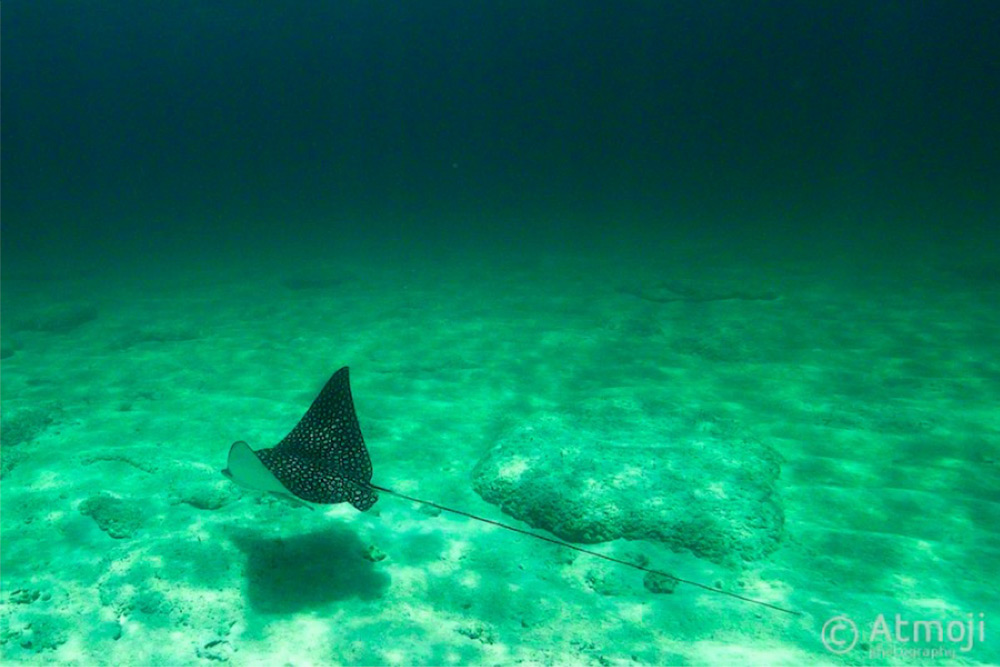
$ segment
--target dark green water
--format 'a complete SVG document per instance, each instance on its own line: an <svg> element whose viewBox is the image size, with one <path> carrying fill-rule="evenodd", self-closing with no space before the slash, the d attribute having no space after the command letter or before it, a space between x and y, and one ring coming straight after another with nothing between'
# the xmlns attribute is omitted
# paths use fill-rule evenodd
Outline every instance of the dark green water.
<svg viewBox="0 0 1000 667"><path fill-rule="evenodd" d="M989 235L995 243L1000 144L998 9L990 2L651 3L449 2L416 3L292 2L253 7L234 2L70 3L41 1L4 4L3 219L5 265L118 262L137 255L265 252L279 244L414 241L484 248L499 240L518 245L625 242L688 234L856 243L890 237L900 241Z"/></svg>

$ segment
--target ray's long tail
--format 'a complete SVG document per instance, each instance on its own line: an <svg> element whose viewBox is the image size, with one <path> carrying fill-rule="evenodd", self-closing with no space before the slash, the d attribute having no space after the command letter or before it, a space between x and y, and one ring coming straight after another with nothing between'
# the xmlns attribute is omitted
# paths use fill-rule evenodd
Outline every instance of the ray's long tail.
<svg viewBox="0 0 1000 667"><path fill-rule="evenodd" d="M480 516L394 491L368 482L370 488L387 494L481 522L591 556L680 582L705 590L792 615L801 616L802 612L780 606L693 581L680 578L671 574L583 548L561 540L536 533Z"/></svg>

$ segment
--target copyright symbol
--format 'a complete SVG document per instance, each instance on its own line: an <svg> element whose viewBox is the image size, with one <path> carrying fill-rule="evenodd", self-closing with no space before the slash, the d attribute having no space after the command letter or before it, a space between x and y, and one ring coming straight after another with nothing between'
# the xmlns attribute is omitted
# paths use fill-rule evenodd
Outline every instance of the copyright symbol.
<svg viewBox="0 0 1000 667"><path fill-rule="evenodd" d="M853 649L857 644L859 637L857 626L849 617L842 615L830 618L824 625L821 634L822 641L827 650L835 654L844 654Z"/></svg>

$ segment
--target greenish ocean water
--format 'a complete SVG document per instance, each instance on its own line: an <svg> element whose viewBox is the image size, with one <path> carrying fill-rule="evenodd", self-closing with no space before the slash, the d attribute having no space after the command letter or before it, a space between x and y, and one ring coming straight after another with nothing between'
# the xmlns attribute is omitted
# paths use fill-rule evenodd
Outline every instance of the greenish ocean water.
<svg viewBox="0 0 1000 667"><path fill-rule="evenodd" d="M992 626L998 610L994 569L1000 553L1000 240L995 11L991 4L832 5L692 3L614 7L590 3L282 4L71 5L42 2L5 4L0 332L0 662L5 665L674 665L984 665L1000 663ZM635 570L384 494L366 513L342 503L313 509L239 488L220 474L233 441L272 448L298 421L334 370L349 365L355 406L374 470L372 483L799 613L792 615L687 585L659 586Z"/></svg>

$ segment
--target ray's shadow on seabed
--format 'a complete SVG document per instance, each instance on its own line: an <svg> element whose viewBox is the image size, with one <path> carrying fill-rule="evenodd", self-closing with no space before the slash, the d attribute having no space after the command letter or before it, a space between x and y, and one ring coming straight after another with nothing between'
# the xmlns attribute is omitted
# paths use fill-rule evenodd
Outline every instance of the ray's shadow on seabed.
<svg viewBox="0 0 1000 667"><path fill-rule="evenodd" d="M389 576L379 570L377 564L364 557L365 546L351 530L333 528L291 537L262 537L251 531L235 531L230 537L246 558L246 577L244 588L247 601L256 612L267 614L286 614L311 610L354 597L367 601L381 597L389 585Z"/></svg>

